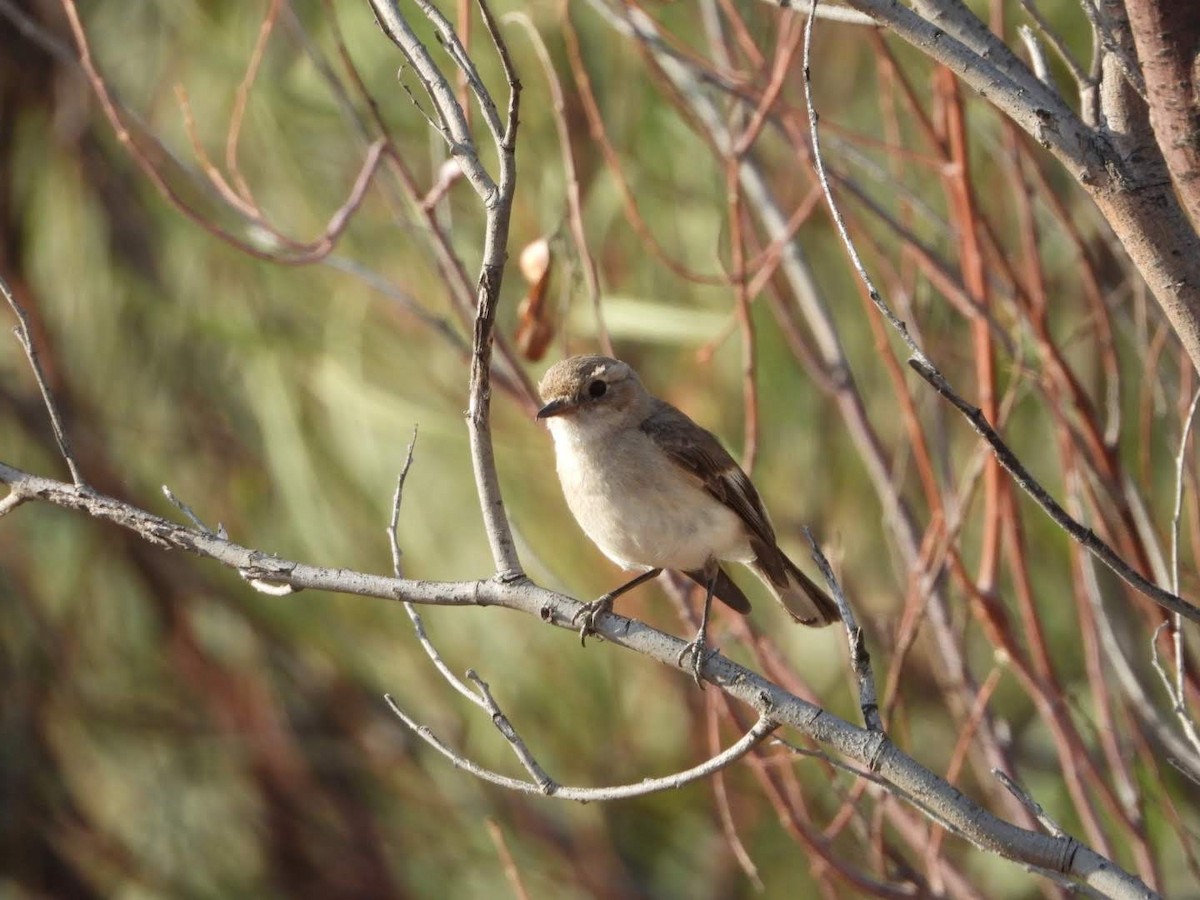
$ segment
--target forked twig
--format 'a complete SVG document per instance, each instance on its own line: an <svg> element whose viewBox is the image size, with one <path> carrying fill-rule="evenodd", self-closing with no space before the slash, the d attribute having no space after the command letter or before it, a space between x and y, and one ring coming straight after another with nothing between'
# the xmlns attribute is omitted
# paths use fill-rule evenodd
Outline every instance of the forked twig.
<svg viewBox="0 0 1200 900"><path fill-rule="evenodd" d="M395 0L369 0L376 16L388 37L399 47L436 107L453 154L486 209L483 256L478 284L469 393L468 422L473 467L485 526L499 578L514 581L524 577L501 494L490 433L490 388L493 334L504 268L512 202L516 184L515 151L520 85L506 44L486 0L478 0L480 12L505 74L509 89L509 101L503 122L495 104L450 22L426 0L416 0L418 7L438 31L444 48L463 73L479 104L499 155L498 176L495 180L480 160L467 118L449 82L403 16Z"/></svg>
<svg viewBox="0 0 1200 900"><path fill-rule="evenodd" d="M598 788L573 787L559 784L546 776L546 780L525 781L513 778L483 767L458 753L444 743L427 727L415 721L401 709L389 694L385 699L396 716L419 736L456 766L485 781L522 793L537 794L585 803L626 799L674 789L704 778L742 758L780 725L767 717L760 717L752 728L737 742L721 753L692 768L662 777L624 785ZM509 734L501 729L507 738Z"/></svg>

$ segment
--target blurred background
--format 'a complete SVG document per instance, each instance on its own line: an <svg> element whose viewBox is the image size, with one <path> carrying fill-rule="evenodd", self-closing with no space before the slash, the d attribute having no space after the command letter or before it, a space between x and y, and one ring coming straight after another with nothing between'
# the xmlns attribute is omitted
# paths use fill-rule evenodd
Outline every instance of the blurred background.
<svg viewBox="0 0 1200 900"><path fill-rule="evenodd" d="M799 59L801 18L760 4L709 2L644 6L691 81L672 80L649 43L629 37L594 4L498 3L523 86L510 256L542 239L552 265L543 285L506 271L492 425L504 493L527 571L541 584L589 600L624 580L571 522L527 385L562 354L614 348L660 394L715 431L753 471L786 549L811 572L802 526L813 527L862 616L896 744L1007 819L1033 824L989 774L1009 770L1067 830L1173 897L1194 891L1200 802L1160 734L1180 732L1149 661L1160 614L1090 563L981 455L975 434L904 367L905 351L866 302L814 185ZM315 564L390 573L386 523L407 444L420 426L398 526L407 577L481 579L493 571L475 494L465 423L470 304L482 249L482 207L464 178L445 180L446 145L425 120L431 106L362 1L78 3L78 17L129 144L120 142L88 79L64 7L49 0L3 1L0 19L0 269L25 306L85 476L99 490L175 519L162 484L238 543ZM639 800L584 806L508 793L455 770L387 712L383 692L459 751L491 769L523 774L488 718L449 688L421 650L404 609L387 601L312 593L267 597L215 564L162 551L115 527L32 503L0 523L0 897L669 897L929 895L1003 897L1058 896L1052 883L943 834L910 807L820 760L767 749L714 780ZM827 164L868 267L930 355L970 401L985 406L1030 470L1137 567L1157 574L1168 545L1180 435L1196 378L1093 206L1034 144L912 50L861 26L819 21L812 64ZM550 775L567 785L623 784L693 766L739 736L747 715L673 671L506 610L427 608L424 624L452 670L477 669ZM848 719L859 716L841 633L794 628L741 572L757 606L749 621L718 612L712 638L724 651ZM0 461L66 479L32 375L15 339L0 341ZM679 596L652 585L622 599L618 609L678 635L692 633ZM505 83L476 11L445 5L502 106ZM332 248L314 250L380 137L389 149ZM1183 596L1195 596L1197 496L1189 462L1183 509ZM1091 52L1077 4L1055 0L1042 10L1077 55ZM416 28L450 72L430 29L411 11ZM540 33L561 105L530 33ZM572 231L574 191L586 254Z"/></svg>

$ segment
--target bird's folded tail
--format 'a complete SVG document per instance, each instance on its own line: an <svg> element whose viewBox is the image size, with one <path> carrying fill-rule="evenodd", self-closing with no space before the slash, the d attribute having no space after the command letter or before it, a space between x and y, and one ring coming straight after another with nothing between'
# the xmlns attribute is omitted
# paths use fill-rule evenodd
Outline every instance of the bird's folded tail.
<svg viewBox="0 0 1200 900"><path fill-rule="evenodd" d="M813 627L824 627L841 619L837 604L814 582L806 575L779 549L760 547L758 557L749 565L797 623Z"/></svg>

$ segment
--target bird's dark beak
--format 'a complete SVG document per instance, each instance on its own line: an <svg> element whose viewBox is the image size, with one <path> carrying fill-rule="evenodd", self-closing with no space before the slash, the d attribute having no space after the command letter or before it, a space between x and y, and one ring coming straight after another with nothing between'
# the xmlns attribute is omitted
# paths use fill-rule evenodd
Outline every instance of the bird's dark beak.
<svg viewBox="0 0 1200 900"><path fill-rule="evenodd" d="M536 413L536 418L539 420L566 414L574 410L575 404L571 400L564 398L556 398L548 403Z"/></svg>

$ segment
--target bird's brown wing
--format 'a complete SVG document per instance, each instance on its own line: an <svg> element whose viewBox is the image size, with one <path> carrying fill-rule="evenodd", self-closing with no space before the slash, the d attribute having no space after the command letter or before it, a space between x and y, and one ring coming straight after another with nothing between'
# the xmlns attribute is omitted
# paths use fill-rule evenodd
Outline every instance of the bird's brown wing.
<svg viewBox="0 0 1200 900"><path fill-rule="evenodd" d="M756 556L752 565L768 582L780 603L799 621L812 625L826 625L840 618L836 604L784 554L777 544L775 534L760 497L750 480L714 435L697 425L683 413L662 401L656 400L653 411L641 425L641 429L679 466L696 478L708 493L735 512L746 525L751 549ZM686 573L699 583L704 584L702 573ZM801 601L792 595L798 590L808 598ZM733 607L742 611L740 607L726 600Z"/></svg>
<svg viewBox="0 0 1200 900"><path fill-rule="evenodd" d="M749 478L713 434L699 426L683 413L669 404L656 399L651 413L639 426L673 462L696 478L708 493L735 512L745 523L755 545L760 543L775 548L776 537L761 500Z"/></svg>

